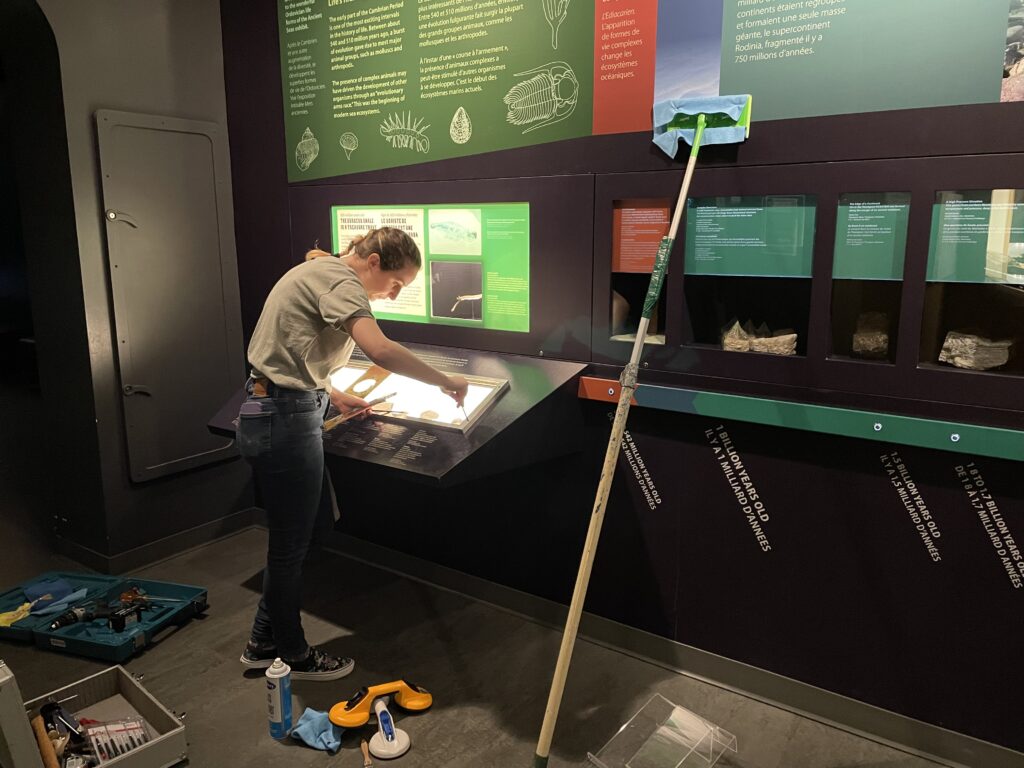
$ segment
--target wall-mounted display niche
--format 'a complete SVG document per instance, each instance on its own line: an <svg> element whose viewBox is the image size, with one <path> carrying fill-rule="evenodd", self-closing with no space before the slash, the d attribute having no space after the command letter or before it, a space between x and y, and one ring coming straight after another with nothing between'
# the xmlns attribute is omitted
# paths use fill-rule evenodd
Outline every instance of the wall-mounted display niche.
<svg viewBox="0 0 1024 768"><path fill-rule="evenodd" d="M816 196L800 194L776 194L693 198L687 204L684 293L694 344L717 346L728 351L792 355L806 355L816 208Z"/></svg>
<svg viewBox="0 0 1024 768"><path fill-rule="evenodd" d="M509 380L467 375L469 386L463 407L459 407L452 398L436 387L389 371L376 365L353 361L331 375L332 388L360 397L369 402L379 401L372 411L373 417L391 421L420 423L436 427L466 432L486 413L509 386Z"/></svg>
<svg viewBox="0 0 1024 768"><path fill-rule="evenodd" d="M933 207L920 357L921 366L938 366L1015 375L1024 375L1024 206L1024 189L997 189L993 190L943 191L937 193Z"/></svg>
<svg viewBox="0 0 1024 768"><path fill-rule="evenodd" d="M376 317L386 320L470 327L527 333L530 329L530 212L528 203L457 204L382 206L332 206L331 216L334 252L344 251L353 239L363 236L370 229L386 226L402 229L416 242L423 258L423 266L414 282L404 288L396 300L379 300L371 302Z"/></svg>
<svg viewBox="0 0 1024 768"><path fill-rule="evenodd" d="M834 248L831 312L832 328L832 357L895 362L903 276L911 195L907 192L883 192L879 193L846 193L839 197Z"/></svg>
<svg viewBox="0 0 1024 768"><path fill-rule="evenodd" d="M672 201L668 199L624 199L614 201L613 210L611 293L609 308L610 340L632 343L635 339L659 244L669 231L672 213ZM665 344L664 322L666 297L664 291L651 317L646 339L647 344Z"/></svg>

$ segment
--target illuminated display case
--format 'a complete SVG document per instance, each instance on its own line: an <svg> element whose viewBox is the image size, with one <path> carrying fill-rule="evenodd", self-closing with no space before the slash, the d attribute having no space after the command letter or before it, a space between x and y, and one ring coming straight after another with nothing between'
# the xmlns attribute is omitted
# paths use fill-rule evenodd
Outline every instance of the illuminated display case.
<svg viewBox="0 0 1024 768"><path fill-rule="evenodd" d="M424 384L377 367L357 350L348 365L334 373L332 385L375 404L372 417L333 421L342 415L331 412L325 422L324 445L329 464L356 460L366 472L371 464L388 478L410 479L436 486L454 485L581 450L576 379L585 368L584 364L454 348L408 344L411 352L443 371L464 376L470 383L464 411L436 386ZM207 427L216 434L234 438L240 406L247 394L242 387L211 419ZM544 434L544 440L534 441L537 434Z"/></svg>
<svg viewBox="0 0 1024 768"><path fill-rule="evenodd" d="M452 398L436 387L386 370L378 366L360 362L352 362L332 374L332 387L372 402L379 401L372 412L373 416L387 421L420 423L434 427L467 432L492 408L497 400L509 387L509 380L470 375L466 376L470 386L463 407L459 407Z"/></svg>

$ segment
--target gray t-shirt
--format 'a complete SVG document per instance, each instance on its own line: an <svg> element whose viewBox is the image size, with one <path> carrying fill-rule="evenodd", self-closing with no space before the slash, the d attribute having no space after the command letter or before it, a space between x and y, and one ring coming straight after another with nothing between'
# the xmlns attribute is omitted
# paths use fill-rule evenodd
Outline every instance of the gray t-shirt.
<svg viewBox="0 0 1024 768"><path fill-rule="evenodd" d="M345 328L346 322L359 317L373 317L368 296L355 271L337 257L320 257L305 262L289 270L271 290L248 347L248 355L253 377L265 377L280 387L304 390L323 389L330 391L329 373L346 364L355 344Z"/></svg>

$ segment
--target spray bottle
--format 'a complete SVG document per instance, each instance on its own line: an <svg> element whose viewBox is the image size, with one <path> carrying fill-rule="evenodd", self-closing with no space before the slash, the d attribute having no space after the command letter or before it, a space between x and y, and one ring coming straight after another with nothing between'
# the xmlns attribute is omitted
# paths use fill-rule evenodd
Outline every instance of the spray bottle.
<svg viewBox="0 0 1024 768"><path fill-rule="evenodd" d="M271 736L276 739L284 739L289 733L292 727L292 713L290 667L278 657L265 673L266 678L269 726Z"/></svg>

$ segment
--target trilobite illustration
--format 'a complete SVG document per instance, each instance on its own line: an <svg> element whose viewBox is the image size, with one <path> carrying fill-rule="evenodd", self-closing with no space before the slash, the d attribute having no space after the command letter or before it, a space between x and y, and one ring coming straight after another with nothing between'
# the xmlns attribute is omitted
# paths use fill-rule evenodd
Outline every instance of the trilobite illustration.
<svg viewBox="0 0 1024 768"><path fill-rule="evenodd" d="M351 154L357 149L359 144L357 136L351 132L344 132L339 138L339 143L345 152L347 159L351 159Z"/></svg>
<svg viewBox="0 0 1024 768"><path fill-rule="evenodd" d="M513 86L502 100L508 106L507 121L515 126L532 124L521 133L526 133L564 120L574 112L578 101L579 83L571 67L563 61L556 61L527 71L515 73L515 77L531 76Z"/></svg>
<svg viewBox="0 0 1024 768"><path fill-rule="evenodd" d="M410 111L403 114L395 113L387 117L380 127L380 133L393 148L411 148L418 152L428 153L430 149L430 142L426 132L430 125L424 125L424 118L413 119Z"/></svg>
<svg viewBox="0 0 1024 768"><path fill-rule="evenodd" d="M307 170L319 153L319 143L308 126L304 131L301 138L296 147L295 154L296 164L301 171Z"/></svg>
<svg viewBox="0 0 1024 768"><path fill-rule="evenodd" d="M546 20L551 28L551 40L552 48L557 50L558 44L558 32L561 25L565 20L567 16L570 0L541 0L544 15Z"/></svg>
<svg viewBox="0 0 1024 768"><path fill-rule="evenodd" d="M472 135L472 123L465 109L461 105L454 114L450 126L450 136L453 142L460 145L468 142Z"/></svg>

